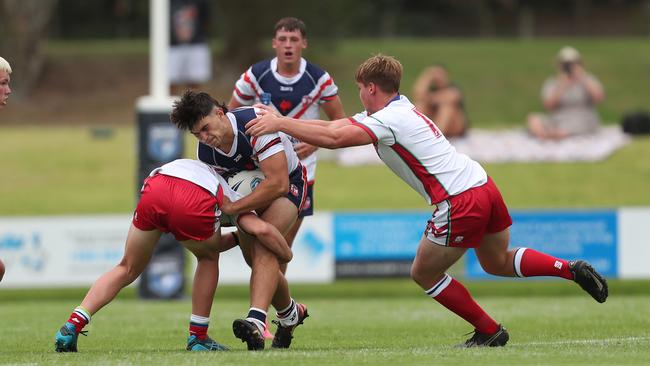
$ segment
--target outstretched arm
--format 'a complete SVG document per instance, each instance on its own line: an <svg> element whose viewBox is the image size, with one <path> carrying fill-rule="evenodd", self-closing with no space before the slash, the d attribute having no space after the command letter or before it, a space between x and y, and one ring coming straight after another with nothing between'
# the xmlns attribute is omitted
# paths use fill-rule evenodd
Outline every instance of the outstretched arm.
<svg viewBox="0 0 650 366"><path fill-rule="evenodd" d="M246 213L239 216L238 223L238 227L245 232L256 237L261 244L276 255L280 263L287 263L291 260L293 255L291 250L286 241L279 231L272 225L266 222L253 213Z"/></svg>
<svg viewBox="0 0 650 366"><path fill-rule="evenodd" d="M341 119L330 122L319 120L298 120L286 117L282 117L272 113L267 113L251 121L246 125L247 133L255 136L280 131L288 134L300 140L313 145L332 149L353 146L369 144L373 142L373 138L362 128L353 124L349 119Z"/></svg>

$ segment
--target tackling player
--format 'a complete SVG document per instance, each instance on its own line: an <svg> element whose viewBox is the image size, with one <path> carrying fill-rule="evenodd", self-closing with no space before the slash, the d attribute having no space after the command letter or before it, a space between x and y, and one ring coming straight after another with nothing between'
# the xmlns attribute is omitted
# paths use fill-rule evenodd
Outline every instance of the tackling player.
<svg viewBox="0 0 650 366"><path fill-rule="evenodd" d="M249 123L247 129L253 136L280 131L290 134L308 143L327 148L337 148L369 144L373 144L384 163L434 207L432 216L428 221L420 242L411 271L412 278L432 298L474 326L474 335L463 343L464 347L487 346L504 346L510 337L506 329L489 316L474 300L464 286L445 272L470 248L474 249L483 269L490 274L510 277L553 276L575 281L598 302L604 302L608 295L607 282L586 261L566 261L529 248L508 249L510 238L509 227L512 223L508 210L497 187L479 163L457 152L433 122L424 115L404 96L399 94L402 66L397 60L388 56L378 55L368 59L358 67L355 77L359 91L359 97L366 110L350 118L330 122L315 120L306 122L279 116L269 109L265 115Z"/></svg>
<svg viewBox="0 0 650 366"><path fill-rule="evenodd" d="M338 93L338 89L330 75L319 67L305 60L302 56L303 50L307 48L306 27L303 21L292 17L287 17L279 20L275 25L272 46L275 50L275 58L262 61L253 65L244 72L236 83L233 93L228 105L229 110L242 106L262 103L271 106L282 115L299 119L319 119L319 109L322 109L330 120L340 119L346 117ZM305 216L313 216L313 190L316 168L316 147L291 137L294 150L307 171L308 184L307 197L304 207L299 213L298 218L285 237L291 247Z"/></svg>
<svg viewBox="0 0 650 366"><path fill-rule="evenodd" d="M142 272L152 256L155 246L163 232L171 232L179 242L196 256L198 262L193 283L192 304L187 351L228 350L224 346L211 339L207 334L211 307L218 280L218 268L221 216L220 208L239 197L215 171L205 164L195 160L179 159L155 169L144 182L140 199L134 213L131 226L126 241L124 257L117 266L100 277L89 290L79 307L74 310L66 322L55 335L55 351L60 352L77 352L78 335L94 314L111 301L121 289L135 280ZM275 260L290 261L292 254L282 235L271 225L263 221L250 211L228 219L235 222L243 231L255 236L260 241L254 243L252 265L253 269L266 266L271 257ZM265 304L251 298L252 307L264 307Z"/></svg>
<svg viewBox="0 0 650 366"><path fill-rule="evenodd" d="M229 112L225 106L206 93L187 90L174 105L170 120L179 128L189 130L199 141L197 154L199 159L213 167L218 173L227 176L243 170L260 169L265 177L252 193L235 202L224 204L222 212L233 215L258 209L261 219L273 225L284 235L294 223L305 200L306 173L299 161L286 135L274 133L252 138L244 133L246 123L257 117L255 108L248 107L240 108ZM233 329L236 336L247 343L249 350L263 349L264 345L263 335L266 330L266 311L271 300L277 312L279 324L272 344L273 348L289 348L294 330L308 315L306 306L295 302L290 295L289 288L278 261L274 260L259 268L254 267L251 279L251 298L267 304L268 306L251 308L246 319L234 320ZM221 251L229 249L234 245L222 242ZM227 239L238 238L230 234Z"/></svg>

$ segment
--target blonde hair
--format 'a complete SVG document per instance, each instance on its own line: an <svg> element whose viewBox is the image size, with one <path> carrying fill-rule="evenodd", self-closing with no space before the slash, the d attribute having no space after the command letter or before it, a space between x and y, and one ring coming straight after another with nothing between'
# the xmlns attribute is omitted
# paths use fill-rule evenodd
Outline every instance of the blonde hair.
<svg viewBox="0 0 650 366"><path fill-rule="evenodd" d="M363 62L358 68L355 75L355 81L368 85L371 82L375 83L379 88L381 90L386 93L393 93L399 91L400 84L403 68L400 62L396 58L386 55L378 54Z"/></svg>
<svg viewBox="0 0 650 366"><path fill-rule="evenodd" d="M0 57L0 71L5 71L10 74L11 74L12 71L9 62L2 57Z"/></svg>

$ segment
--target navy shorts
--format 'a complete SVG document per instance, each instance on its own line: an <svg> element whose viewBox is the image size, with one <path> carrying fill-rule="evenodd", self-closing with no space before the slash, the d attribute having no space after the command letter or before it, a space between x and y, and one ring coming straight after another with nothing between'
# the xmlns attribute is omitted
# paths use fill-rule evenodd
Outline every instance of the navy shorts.
<svg viewBox="0 0 650 366"><path fill-rule="evenodd" d="M307 199L308 189L308 183L306 170L300 163L297 168L293 170L289 176L289 191L286 196L298 209L298 213L302 212L304 206Z"/></svg>
<svg viewBox="0 0 650 366"><path fill-rule="evenodd" d="M313 205L314 201L313 200L313 183L307 185L307 195L302 209L299 213L298 217L301 218L308 216L312 216L313 214Z"/></svg>

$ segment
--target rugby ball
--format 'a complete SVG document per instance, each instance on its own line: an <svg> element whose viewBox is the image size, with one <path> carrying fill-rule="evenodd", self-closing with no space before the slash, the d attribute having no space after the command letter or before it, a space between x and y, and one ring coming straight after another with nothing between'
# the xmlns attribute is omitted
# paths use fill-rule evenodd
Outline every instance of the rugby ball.
<svg viewBox="0 0 650 366"><path fill-rule="evenodd" d="M228 184L233 190L237 192L243 196L249 195L259 184L265 178L261 170L257 169L255 170L247 170L241 171L233 175L227 179Z"/></svg>

